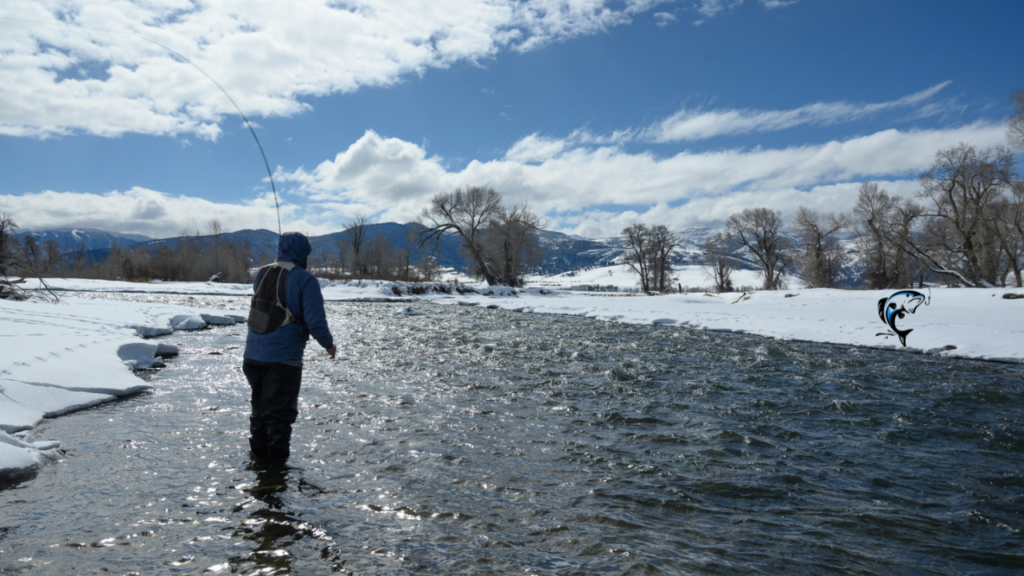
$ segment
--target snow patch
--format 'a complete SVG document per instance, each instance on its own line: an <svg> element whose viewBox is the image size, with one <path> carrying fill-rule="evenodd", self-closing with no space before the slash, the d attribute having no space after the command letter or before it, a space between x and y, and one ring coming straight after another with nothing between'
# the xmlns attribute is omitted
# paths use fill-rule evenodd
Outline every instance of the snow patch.
<svg viewBox="0 0 1024 576"><path fill-rule="evenodd" d="M207 325L232 325L238 323L244 322L248 319L240 315L228 314L214 314L204 313L199 316Z"/></svg>
<svg viewBox="0 0 1024 576"><path fill-rule="evenodd" d="M150 388L148 384L134 375L133 370L162 366L161 359L179 353L174 344L140 340L171 333L173 325L207 325L204 314L214 323L229 324L245 320L241 315L196 310L181 306L156 303L88 300L66 297L58 304L36 300L20 301L0 300L0 405L0 431L8 435L32 429L42 419L93 406ZM31 470L47 460L47 455L58 443L41 443L31 440L0 441L0 475L11 475ZM133 291L137 284L107 282L102 286L109 291L119 285L123 291Z"/></svg>
<svg viewBox="0 0 1024 576"><path fill-rule="evenodd" d="M199 315L193 315L185 314L183 315L177 315L172 318L170 322L171 326L174 330L182 330L186 331L191 330L198 330L206 327L207 325L206 321Z"/></svg>
<svg viewBox="0 0 1024 576"><path fill-rule="evenodd" d="M58 459L61 455L60 442L48 441L36 441L31 435L27 435L23 440L0 430L0 477L14 476L28 472L38 467L46 461Z"/></svg>
<svg viewBox="0 0 1024 576"><path fill-rule="evenodd" d="M153 338L166 335L173 334L173 329L169 327L134 326L130 327L135 330L136 335L142 338Z"/></svg>

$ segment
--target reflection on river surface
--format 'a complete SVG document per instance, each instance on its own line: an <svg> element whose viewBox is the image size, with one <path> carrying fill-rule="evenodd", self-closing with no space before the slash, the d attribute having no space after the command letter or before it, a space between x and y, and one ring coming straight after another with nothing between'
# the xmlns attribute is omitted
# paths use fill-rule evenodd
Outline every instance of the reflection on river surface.
<svg viewBox="0 0 1024 576"><path fill-rule="evenodd" d="M234 327L171 336L183 353L152 378L154 392L43 423L35 436L63 440L70 453L32 478L0 492L0 574L216 573L487 574L1015 573L1024 568L1024 428L1021 367L760 339L675 328L625 325L583 319L422 304L416 316L397 315L399 304L330 304L329 311L342 359L330 363L320 350L309 351L290 469L281 473L254 470L246 449L247 387L240 370L244 330ZM226 300L210 297L188 303L223 308Z"/></svg>

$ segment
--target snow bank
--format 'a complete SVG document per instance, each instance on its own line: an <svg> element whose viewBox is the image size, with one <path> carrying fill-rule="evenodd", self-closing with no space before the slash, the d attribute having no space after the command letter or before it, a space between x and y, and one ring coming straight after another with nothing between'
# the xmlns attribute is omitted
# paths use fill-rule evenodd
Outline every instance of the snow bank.
<svg viewBox="0 0 1024 576"><path fill-rule="evenodd" d="M153 303L115 302L66 298L57 304L35 300L23 301L0 300L0 435L0 475L20 473L39 465L57 447L19 440L9 434L31 429L42 419L97 405L148 388L146 383L134 375L133 371L162 365L159 359L178 353L174 345L141 340L145 337L172 333L172 329L199 329L211 324L227 324L244 320L241 315L193 310L185 307ZM174 322L181 317L192 320Z"/></svg>
<svg viewBox="0 0 1024 576"><path fill-rule="evenodd" d="M592 269L568 272L552 276L530 276L526 278L527 284L533 286L574 290L586 287L596 288L615 287L622 291L638 291L638 276L627 264L616 264ZM704 289L714 286L713 281L707 274L703 266L695 265L683 265L673 272L676 282L672 285L692 289ZM760 287L763 283L763 278L760 272L755 270L733 270L732 275L733 285L738 289L745 287ZM787 277L786 280L792 289L803 288L803 283L799 278Z"/></svg>
<svg viewBox="0 0 1024 576"><path fill-rule="evenodd" d="M1004 298L1005 294L1024 294L1022 289L958 289L938 288L931 291L931 301L898 321L901 329L912 329L905 348L894 335L885 336L889 329L878 316L878 302L897 291L807 289L783 291L759 291L748 294L676 294L655 296L553 291L547 294L532 290L520 292L512 298L487 297L481 294L468 294L456 301L513 310L584 316L602 320L643 324L684 326L716 331L752 334L786 340L819 342L931 354L946 357L1024 363L1024 299ZM456 303L455 299L436 299L440 302Z"/></svg>
<svg viewBox="0 0 1024 576"><path fill-rule="evenodd" d="M60 447L60 442L48 441L36 441L30 434L21 439L0 430L0 461L3 465L2 473L6 475L14 475L26 473L36 468L46 461L59 458L61 454Z"/></svg>

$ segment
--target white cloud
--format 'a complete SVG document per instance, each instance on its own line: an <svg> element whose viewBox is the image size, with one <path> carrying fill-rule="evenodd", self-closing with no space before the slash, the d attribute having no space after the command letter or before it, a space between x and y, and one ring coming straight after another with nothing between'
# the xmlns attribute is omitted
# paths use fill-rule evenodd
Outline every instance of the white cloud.
<svg viewBox="0 0 1024 576"><path fill-rule="evenodd" d="M760 0L760 3L767 9L773 9L790 6L798 2L798 0Z"/></svg>
<svg viewBox="0 0 1024 576"><path fill-rule="evenodd" d="M663 158L648 152L631 153L617 146L587 147L572 139L558 140L531 135L514 144L503 158L485 162L475 160L459 171L447 171L441 158L429 156L415 144L369 132L332 160L324 162L311 171L301 169L276 175L283 182L295 182L310 202L358 203L383 220L407 221L415 217L435 193L473 185L495 187L510 204L528 203L535 210L552 218L559 229L568 229L570 220L597 209L618 214L612 207L655 206L661 204L685 204L679 211L690 213L689 221L717 222L727 217L742 200L794 211L796 197L816 198L814 190L834 195L865 180L912 180L932 163L936 150L965 140L983 148L1004 142L1002 124L981 122L949 129L901 131L892 129L842 141L774 149L731 149L681 153ZM573 230L594 236L596 227L589 225ZM844 207L828 195L822 206ZM816 200L803 201L814 206Z"/></svg>
<svg viewBox="0 0 1024 576"><path fill-rule="evenodd" d="M113 191L101 194L47 191L16 196L0 194L0 210L11 215L23 230L42 230L60 227L92 228L157 237L177 236L182 229L205 230L209 220L218 219L230 231L245 229L265 229L276 230L277 224L273 198L269 193L240 204L218 203L195 197L173 196L149 189L135 187L125 191ZM283 203L281 207L282 217L287 229L321 232L334 231L338 228L333 224L302 216L303 210L294 204Z"/></svg>
<svg viewBox="0 0 1024 576"><path fill-rule="evenodd" d="M133 3L117 0L8 0L0 5L0 127L0 135L44 137L81 132L113 137L129 132L165 135L189 133L216 140L224 116L236 114L232 104L204 74L169 51L188 59L221 84L249 116L290 116L308 108L299 98L392 84L407 76L459 62L490 58L503 49L526 51L581 35L592 34L629 22L632 15L652 8L664 0L436 0L427 3L404 0L231 0L199 4L185 0Z"/></svg>
<svg viewBox="0 0 1024 576"><path fill-rule="evenodd" d="M700 0L692 7L695 11L704 17L697 20L693 23L698 26L725 11L731 11L742 4L745 0ZM766 9L770 10L789 6L798 2L800 0L759 0L759 3Z"/></svg>
<svg viewBox="0 0 1024 576"><path fill-rule="evenodd" d="M743 3L743 0L702 0L693 8L706 18L712 18L724 11L733 9Z"/></svg>
<svg viewBox="0 0 1024 576"><path fill-rule="evenodd" d="M752 205L780 209L790 218L800 204L822 211L849 210L861 181L880 181L895 193L908 196L917 190L916 176L931 164L937 149L963 141L984 148L1005 142L1002 122L981 122L944 129L899 131L892 129L841 141L773 149L723 149L698 152L685 151L665 158L648 152L629 152L619 146L586 146L571 138L561 140L530 135L513 145L503 158L482 162L475 159L461 170L447 170L442 158L428 155L421 145L368 132L342 152L312 169L279 170L274 179L295 187L283 193L282 216L285 229L319 233L337 231L357 213L371 214L375 220L405 222L415 219L433 195L463 186L487 186L496 188L509 204L526 204L552 221L554 229L589 236L611 236L638 219L675 226L719 226L731 213ZM18 196L0 194L0 210L10 213L26 229L65 226L93 227L158 236L175 235L183 226L196 230L215 217L231 229L277 227L272 198L266 193L238 206L134 188L100 194L49 191Z"/></svg>
<svg viewBox="0 0 1024 576"><path fill-rule="evenodd" d="M656 25L660 27L667 27L671 23L676 21L677 17L671 13L667 12L658 12L653 15L656 21Z"/></svg>
<svg viewBox="0 0 1024 576"><path fill-rule="evenodd" d="M562 152L568 143L564 140L543 138L534 133L518 141L504 154L507 160L523 163L541 162L553 158Z"/></svg>
<svg viewBox="0 0 1024 576"><path fill-rule="evenodd" d="M717 136L776 131L803 125L829 125L861 119L887 111L920 106L952 82L946 81L921 91L893 101L861 104L844 102L820 102L789 110L763 110L733 109L706 111L683 109L658 123L641 131L636 137L655 142L668 142L701 140ZM934 113L942 108L921 108Z"/></svg>

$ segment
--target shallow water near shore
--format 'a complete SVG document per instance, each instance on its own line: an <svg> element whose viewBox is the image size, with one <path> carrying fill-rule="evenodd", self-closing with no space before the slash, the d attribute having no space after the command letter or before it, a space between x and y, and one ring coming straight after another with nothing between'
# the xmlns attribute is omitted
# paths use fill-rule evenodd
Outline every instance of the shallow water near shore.
<svg viewBox="0 0 1024 576"><path fill-rule="evenodd" d="M0 494L0 574L348 573L353 574L745 574L776 573L907 574L1020 573L1024 564L1024 367L701 332L453 306L417 305L415 317L397 313L408 304L329 304L330 322L338 341L340 360L331 363L320 350L308 354L289 470L279 473L254 470L247 451L248 388L240 369L244 330L238 326L170 336L183 353L150 378L153 392L46 422L35 431L37 438L62 440L69 454ZM159 299L215 308L242 300L163 296Z"/></svg>

